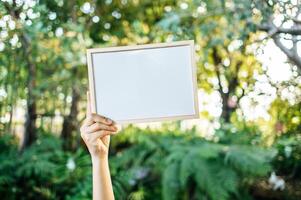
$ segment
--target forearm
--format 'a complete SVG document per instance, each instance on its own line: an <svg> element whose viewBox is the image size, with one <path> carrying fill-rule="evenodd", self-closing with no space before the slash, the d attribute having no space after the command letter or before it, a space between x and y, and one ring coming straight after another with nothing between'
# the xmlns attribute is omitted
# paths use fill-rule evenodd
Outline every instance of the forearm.
<svg viewBox="0 0 301 200"><path fill-rule="evenodd" d="M93 178L93 200L114 200L114 196L113 191L110 174L109 167L108 159L107 157L105 158L100 158L94 159L92 158Z"/></svg>

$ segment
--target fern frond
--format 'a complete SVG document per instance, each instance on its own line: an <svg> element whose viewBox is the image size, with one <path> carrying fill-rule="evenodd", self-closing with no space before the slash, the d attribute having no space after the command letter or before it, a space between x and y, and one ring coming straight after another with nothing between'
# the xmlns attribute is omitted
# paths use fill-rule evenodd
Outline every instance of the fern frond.
<svg viewBox="0 0 301 200"><path fill-rule="evenodd" d="M230 149L226 152L225 159L225 163L232 166L234 169L246 175L260 175L258 176L266 175L271 169L271 167L269 163L270 162L270 158L272 158L272 152L270 152L264 151L257 147L237 146L233 146L229 148Z"/></svg>
<svg viewBox="0 0 301 200"><path fill-rule="evenodd" d="M203 160L198 160L195 164L198 168L197 172L196 170L195 180L197 183L198 188L205 194L209 196L211 200L225 200L229 199L229 192L220 181L217 176L217 171L211 169L212 165L212 162L211 164Z"/></svg>
<svg viewBox="0 0 301 200"><path fill-rule="evenodd" d="M165 169L163 173L162 184L162 191L163 199L166 200L176 200L179 198L180 184L179 178L178 176L179 172L179 168L180 168L178 163L174 163L165 168Z"/></svg>

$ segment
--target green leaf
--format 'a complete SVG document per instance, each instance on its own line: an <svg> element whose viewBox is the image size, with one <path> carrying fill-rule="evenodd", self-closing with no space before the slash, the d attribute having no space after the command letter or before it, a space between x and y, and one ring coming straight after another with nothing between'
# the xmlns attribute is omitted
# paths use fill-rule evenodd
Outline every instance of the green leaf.
<svg viewBox="0 0 301 200"><path fill-rule="evenodd" d="M166 200L174 200L179 199L180 182L179 181L179 165L178 163L174 163L166 167L166 168L163 173L162 184L163 189L162 190L163 199Z"/></svg>

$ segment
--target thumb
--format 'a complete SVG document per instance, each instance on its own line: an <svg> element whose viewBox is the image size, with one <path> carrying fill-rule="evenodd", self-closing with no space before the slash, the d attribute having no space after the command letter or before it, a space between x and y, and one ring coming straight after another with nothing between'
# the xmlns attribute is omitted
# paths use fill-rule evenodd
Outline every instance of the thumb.
<svg viewBox="0 0 301 200"><path fill-rule="evenodd" d="M87 91L87 101L86 114L88 117L91 113L91 106L90 101L91 103L90 98L90 93L91 92Z"/></svg>

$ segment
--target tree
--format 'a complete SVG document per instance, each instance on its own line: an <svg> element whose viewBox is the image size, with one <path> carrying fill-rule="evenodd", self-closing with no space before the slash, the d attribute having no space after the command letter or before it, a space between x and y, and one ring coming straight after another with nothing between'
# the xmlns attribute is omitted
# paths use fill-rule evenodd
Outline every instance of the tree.
<svg viewBox="0 0 301 200"><path fill-rule="evenodd" d="M18 47L21 52L28 55L18 65L26 61L28 67L23 70L32 68L26 87L29 93L26 93L28 106L26 137L34 133L36 120L43 122L48 119L52 121L57 111L64 119L61 135L67 144L71 144L76 133L78 121L78 104L86 89L87 80L84 57L86 47L104 45L122 45L188 39L194 39L197 47L199 73L198 78L200 87L211 93L215 88L220 94L222 105L222 118L229 123L231 114L239 107L239 100L249 92L252 88L253 81L252 77L253 73L247 65L252 65L258 71L259 67L252 56L252 52L242 50L247 49L249 44L247 35L250 31L245 28L244 19L239 15L233 17L233 11L227 7L227 3L218 1L198 1L178 2L169 0L165 1L145 1L138 3L133 1L91 2L79 1L58 3L50 0L27 6L22 2L18 4L14 1L10 3L6 2L4 9L9 13L6 8L12 9L26 17L21 19L15 18L18 28L18 36L22 39L22 35L27 34L30 40L22 40L21 46L28 45L28 50ZM26 14L30 9L33 14L40 15L34 19ZM37 52L43 49L44 54L42 61ZM45 106L41 100L53 102ZM51 82L48 76L51 73L53 77ZM64 97L56 100L55 96ZM31 137L29 144L36 136ZM239 45L233 49L235 43Z"/></svg>
<svg viewBox="0 0 301 200"><path fill-rule="evenodd" d="M261 74L261 65L256 59L254 53L250 49L252 28L245 21L246 17L240 13L236 12L236 5L234 2L218 1L190 1L192 2L182 4L178 7L173 7L160 22L159 26L164 30L168 37L174 40L183 39L194 39L196 44L198 71L198 80L200 88L203 89L209 93L216 89L219 93L221 98L222 110L221 117L224 122L230 122L231 115L238 109L240 100L252 90L255 82L254 74Z"/></svg>
<svg viewBox="0 0 301 200"><path fill-rule="evenodd" d="M300 74L301 72L301 58L298 52L297 47L300 40L301 32L301 4L300 0L294 1L286 1L274 0L272 1L254 1L254 5L253 10L259 12L260 16L260 20L253 21L259 31L263 31L267 33L267 38L271 38L274 42L277 47L284 53L292 64L297 66Z"/></svg>
<svg viewBox="0 0 301 200"><path fill-rule="evenodd" d="M28 34L25 28L24 31L19 34L19 38L21 39L21 43L23 51L23 55L25 59L25 64L28 70L28 77L26 82L27 90L27 108L25 126L25 130L24 141L22 147L23 148L33 143L36 138L36 131L35 126L37 114L36 109L36 96L34 92L36 85L36 75L37 67L33 57L33 53L32 49L34 48L32 44L32 36ZM9 14L14 22L20 20L20 14L21 10L17 8L16 2L14 1L10 4L4 1L4 7L7 14Z"/></svg>

